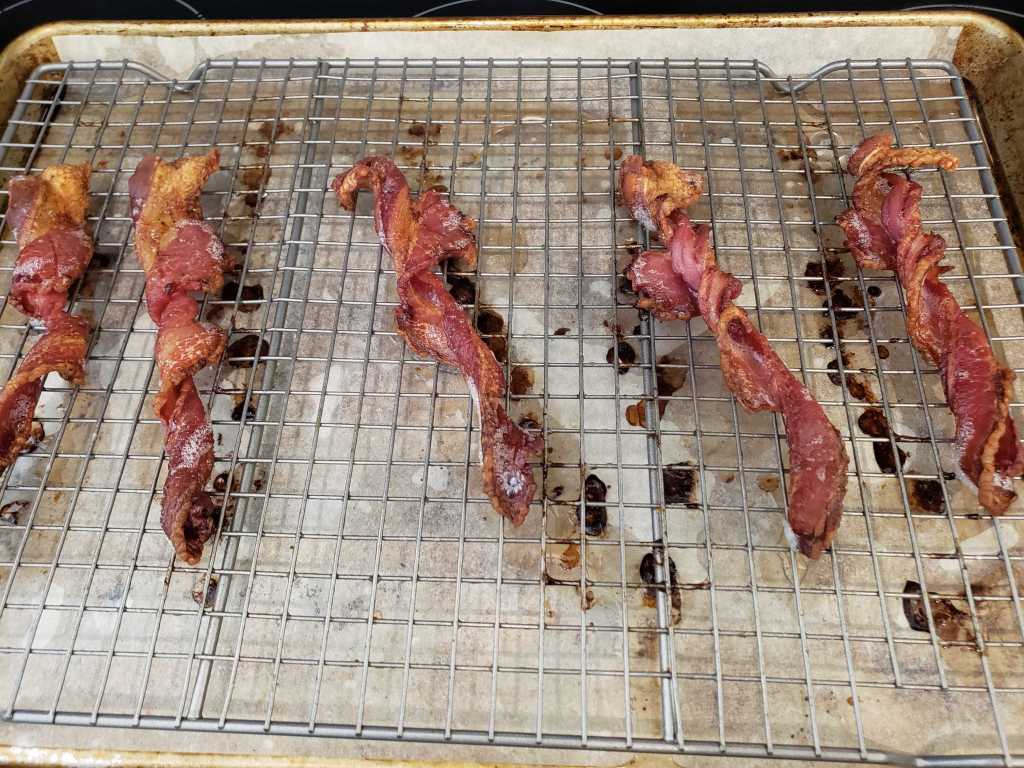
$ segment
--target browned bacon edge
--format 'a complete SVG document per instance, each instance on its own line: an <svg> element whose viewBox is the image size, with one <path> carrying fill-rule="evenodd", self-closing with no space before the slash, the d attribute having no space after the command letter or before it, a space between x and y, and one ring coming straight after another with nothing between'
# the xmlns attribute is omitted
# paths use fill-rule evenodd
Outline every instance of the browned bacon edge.
<svg viewBox="0 0 1024 768"><path fill-rule="evenodd" d="M504 409L505 381L502 368L471 325L464 311L445 289L433 266L448 258L462 257L468 264L476 264L475 222L432 189L420 195L418 201L411 200L408 182L389 158L369 156L335 179L332 186L343 209L354 210L359 189L372 190L375 196L375 225L379 238L395 263L400 304L395 313L398 330L416 352L457 368L465 377L480 419L483 487L495 510L518 526L526 519L536 486L528 460L542 451L542 440L511 422Z"/></svg>
<svg viewBox="0 0 1024 768"><path fill-rule="evenodd" d="M90 170L87 165L54 165L35 176L17 176L10 181L7 219L15 234L20 251L13 269L10 300L20 311L40 322L45 330L0 393L0 470L14 462L31 433L32 420L45 378L53 371L72 384L83 383L89 326L84 318L66 313L66 306L70 285L83 274L92 256L93 245L85 226Z"/></svg>
<svg viewBox="0 0 1024 768"><path fill-rule="evenodd" d="M743 310L732 302L742 290L738 280L718 267L707 225L694 226L684 211L702 192L702 178L697 174L689 173L668 162L645 161L638 155L623 160L619 177L620 197L635 219L665 242L667 251L645 251L636 257L626 272L640 298L638 306L651 310L659 319L688 319L699 312L715 337L720 350L722 371L728 388L745 407L752 411L768 410L782 414L789 447L789 488L786 532L793 544L809 557L816 560L830 544L840 523L847 482L848 457L839 434L806 388L792 374Z"/></svg>
<svg viewBox="0 0 1024 768"><path fill-rule="evenodd" d="M217 524L214 504L205 488L213 467L213 433L192 377L200 369L216 361L224 351L226 336L219 327L196 321L199 308L191 293L196 292L215 294L221 291L226 264L222 242L203 220L198 198L209 176L219 168L219 153L213 148L207 154L182 158L170 164L151 154L140 163L129 182L137 255L145 271L147 308L158 329L155 354L161 384L153 406L165 429L165 449L168 465L161 512L161 524L179 557L192 565L200 560L205 542L212 536Z"/></svg>
<svg viewBox="0 0 1024 768"><path fill-rule="evenodd" d="M940 235L922 232L920 210L922 187L903 174L891 173L892 169L934 166L951 171L959 165L952 154L935 148L895 148L890 134L878 134L863 141L849 159L848 170L857 177L852 196L854 206L836 218L846 235L848 246L862 268L894 269L906 295L908 332L914 344L940 371L948 404L954 416L956 474L977 492L980 505L993 514L1002 514L1016 497L1012 483L1024 469L1024 456L1009 409L1014 373L998 362L981 327L967 316L939 277L950 268L939 265L945 254L945 241Z"/></svg>

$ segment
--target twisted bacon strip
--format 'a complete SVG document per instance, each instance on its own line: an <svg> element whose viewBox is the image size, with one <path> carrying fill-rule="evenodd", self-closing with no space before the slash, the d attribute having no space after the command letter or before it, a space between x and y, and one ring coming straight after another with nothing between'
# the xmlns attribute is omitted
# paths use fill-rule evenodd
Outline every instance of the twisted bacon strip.
<svg viewBox="0 0 1024 768"><path fill-rule="evenodd" d="M45 331L0 393L0 470L12 464L30 436L33 416L47 374L55 371L70 383L81 384L84 380L84 366L89 330L88 321L65 310L69 288L85 271L93 253L93 243L85 228L90 170L88 166L59 165L45 169L39 176L17 176L10 181L7 219L14 231L20 251L13 270L10 298L19 311L43 323Z"/></svg>
<svg viewBox="0 0 1024 768"><path fill-rule="evenodd" d="M933 166L952 171L958 164L956 158L944 150L894 147L889 134L880 134L864 140L849 159L848 169L857 179L853 189L853 207L836 218L860 267L894 270L905 291L908 329L912 342L941 372L946 398L955 420L955 450L958 477L977 491L980 504L992 514L1002 514L1016 496L1012 482L1024 469L1024 456L1009 409L1014 373L997 361L982 329L966 315L939 277L951 267L938 266L946 251L943 237L921 231L920 203L922 187L900 174L890 173L888 169Z"/></svg>
<svg viewBox="0 0 1024 768"><path fill-rule="evenodd" d="M146 275L145 295L149 314L158 327L155 355L160 376L160 389L153 405L164 426L168 466L160 522L180 559L195 565L217 524L213 504L205 487L213 466L213 434L192 378L197 371L221 357L227 340L223 331L213 325L197 322L198 305L189 293L196 291L215 294L221 291L226 264L223 244L203 220L198 198L208 177L219 168L219 153L213 148L206 155L187 157L170 164L151 154L140 163L129 182L137 255Z"/></svg>
<svg viewBox="0 0 1024 768"><path fill-rule="evenodd" d="M433 357L462 371L479 412L484 490L496 511L517 525L525 521L536 486L527 463L529 456L542 452L542 439L525 431L509 419L502 404L505 393L504 373L490 349L482 342L458 303L451 297L432 267L447 258L462 257L473 266L476 260L475 223L432 189L422 194L417 202L411 201L408 183L392 161L383 157L366 157L331 184L343 209L354 210L359 189L373 190L375 197L375 227L384 247L394 258L400 306L394 311L399 332L418 354Z"/></svg>
<svg viewBox="0 0 1024 768"><path fill-rule="evenodd" d="M706 225L694 226L684 211L702 192L702 178L667 162L647 161L636 155L623 161L620 171L620 195L634 218L666 242L668 251L645 251L636 257L626 272L640 298L638 306L652 311L660 319L689 319L699 312L716 338L720 350L722 371L728 388L749 411L771 410L782 414L789 445L790 480L787 534L805 555L815 560L828 547L839 525L847 481L848 458L839 434L806 388L792 374L743 310L732 302L742 292L738 279L718 268Z"/></svg>

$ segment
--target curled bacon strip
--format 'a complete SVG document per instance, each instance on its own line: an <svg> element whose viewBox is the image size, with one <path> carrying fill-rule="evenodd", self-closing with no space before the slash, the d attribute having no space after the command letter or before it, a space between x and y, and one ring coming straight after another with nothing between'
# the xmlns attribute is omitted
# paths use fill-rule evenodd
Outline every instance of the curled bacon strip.
<svg viewBox="0 0 1024 768"><path fill-rule="evenodd" d="M919 204L922 194L921 186L890 169L933 166L952 171L959 164L954 156L940 149L894 147L889 134L878 134L863 141L849 159L848 169L857 179L852 192L853 207L836 218L846 235L847 243L862 268L893 269L905 291L908 331L914 345L940 370L947 401L955 419L955 451L958 477L977 490L980 505L993 514L1002 514L1016 497L1012 481L1024 471L1024 456L1009 409L1014 373L997 361L982 329L964 313L940 276L951 267L938 266L945 254L945 241L940 235L922 232Z"/></svg>
<svg viewBox="0 0 1024 768"><path fill-rule="evenodd" d="M14 462L31 433L32 420L45 377L55 371L71 384L83 383L89 326L85 319L65 311L70 285L84 273L92 256L93 244L85 226L90 169L87 165L49 167L37 176L18 176L10 181L7 219L14 231L20 251L14 267L10 292L11 301L21 312L38 320L46 329L0 393L0 469Z"/></svg>
<svg viewBox="0 0 1024 768"><path fill-rule="evenodd" d="M433 190L425 192L413 203L405 177L387 157L367 157L335 179L332 186L343 209L354 210L359 189L372 190L375 196L375 228L384 246L394 260L400 306L394 311L399 332L418 354L433 357L462 371L479 412L484 490L496 511L517 525L525 521L536 487L527 459L543 450L540 436L532 436L510 420L504 409L505 381L503 371L489 348L482 342L458 303L451 297L432 268L447 258L460 257L475 265L476 253L474 222Z"/></svg>
<svg viewBox="0 0 1024 768"><path fill-rule="evenodd" d="M196 321L199 306L190 293L198 291L214 294L221 291L226 264L223 243L203 220L198 198L209 176L219 168L219 154L215 148L205 155L188 157L169 164L152 154L139 164L129 183L137 255L146 275L146 298L149 314L158 327L155 354L161 386L153 405L165 428L165 447L168 463L160 522L180 559L194 565L201 558L204 544L214 532L217 523L214 506L205 487L213 467L213 433L192 378L195 373L221 356L227 339L221 328Z"/></svg>
<svg viewBox="0 0 1024 768"><path fill-rule="evenodd" d="M787 534L806 556L815 559L828 547L839 525L846 488L848 458L839 434L809 392L792 374L743 310L732 302L742 292L738 279L718 267L708 225L693 226L684 209L700 196L702 177L685 171L670 163L630 156L622 164L619 177L621 198L636 220L659 236L669 250L639 253L626 272L640 298L638 305L652 311L659 319L688 319L699 312L715 337L720 350L722 371L728 388L749 411L768 410L782 414L789 445L789 501Z"/></svg>

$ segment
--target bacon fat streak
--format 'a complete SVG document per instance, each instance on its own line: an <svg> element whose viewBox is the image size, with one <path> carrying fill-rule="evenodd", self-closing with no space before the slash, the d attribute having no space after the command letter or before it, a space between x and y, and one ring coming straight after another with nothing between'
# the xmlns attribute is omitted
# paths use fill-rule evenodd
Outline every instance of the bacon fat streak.
<svg viewBox="0 0 1024 768"><path fill-rule="evenodd" d="M40 322L45 330L0 393L0 470L13 463L31 434L32 420L45 377L55 371L71 384L83 383L89 327L85 319L65 311L69 288L85 271L93 253L93 244L85 226L90 170L88 166L59 165L47 168L40 175L15 177L10 181L7 219L15 234L19 250L12 277L9 300L23 313Z"/></svg>
<svg viewBox="0 0 1024 768"><path fill-rule="evenodd" d="M891 169L930 166L952 171L959 163L949 152L931 148L896 148L889 134L877 134L861 143L849 160L848 171L857 177L852 196L853 206L836 219L846 234L848 246L861 267L894 270L905 292L908 331L913 343L940 371L947 400L955 421L955 450L958 475L976 488L980 505L993 514L1003 514L1014 499L1013 481L1024 469L1024 456L1009 409L1014 373L997 361L982 328L965 314L939 276L951 268L939 265L945 254L945 240L937 234L921 232L921 186Z"/></svg>
<svg viewBox="0 0 1024 768"><path fill-rule="evenodd" d="M223 243L203 220L198 198L209 176L219 168L219 154L215 148L205 155L186 157L169 164L152 154L139 164L129 183L137 255L146 275L145 295L149 314L158 327L155 354L161 385L153 405L164 426L168 469L161 512L161 524L180 559L196 564L217 523L214 504L205 488L213 467L213 433L192 377L198 370L216 361L224 351L226 336L219 327L196 321L199 307L191 292L220 293L226 264Z"/></svg>
<svg viewBox="0 0 1024 768"><path fill-rule="evenodd" d="M743 310L732 302L742 291L738 279L718 268L708 225L694 226L684 211L702 194L702 178L670 163L630 156L621 165L619 178L621 199L636 220L659 237L668 250L640 252L626 272L640 298L637 305L651 311L660 319L688 319L700 313L717 340L725 383L738 400L750 411L768 410L782 414L789 447L789 489L787 519L797 546L806 556L815 559L828 547L839 526L847 482L848 457L838 432L806 388L792 374Z"/></svg>
<svg viewBox="0 0 1024 768"><path fill-rule="evenodd" d="M394 311L399 332L416 352L457 368L465 377L480 418L483 486L496 511L517 525L525 521L536 487L528 460L542 451L542 438L530 434L511 421L504 410L505 382L503 371L489 348L483 343L458 303L450 296L433 267L448 258L460 257L472 266L476 261L475 223L432 189L413 201L405 178L389 158L369 156L335 179L332 186L343 209L354 210L359 189L373 190L375 226L382 243L394 261L400 306Z"/></svg>

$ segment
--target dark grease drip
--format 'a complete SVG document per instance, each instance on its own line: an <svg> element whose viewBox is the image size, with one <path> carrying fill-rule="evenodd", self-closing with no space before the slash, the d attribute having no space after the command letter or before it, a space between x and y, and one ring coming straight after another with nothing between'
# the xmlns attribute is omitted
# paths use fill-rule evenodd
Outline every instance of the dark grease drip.
<svg viewBox="0 0 1024 768"><path fill-rule="evenodd" d="M503 332L505 325L504 319L498 314L492 310L488 309L483 309L478 314L476 321L476 325L481 334L498 334Z"/></svg>
<svg viewBox="0 0 1024 768"><path fill-rule="evenodd" d="M254 399L250 399L247 407L244 398L240 398L236 403L232 411L231 416L232 420L241 423L244 409L246 422L253 420L256 416L256 404Z"/></svg>
<svg viewBox="0 0 1024 768"><path fill-rule="evenodd" d="M497 360L502 363L507 362L508 356L508 350L507 339L502 334L505 327L505 320L491 309L481 309L476 318L476 326L484 342L491 350Z"/></svg>
<svg viewBox="0 0 1024 768"><path fill-rule="evenodd" d="M845 272L845 267L842 261L836 257L827 257L823 266L821 262L809 262L805 268L804 276L810 279L806 283L807 287L815 293L822 296L826 295L826 273L829 280L843 276Z"/></svg>
<svg viewBox="0 0 1024 768"><path fill-rule="evenodd" d="M884 438L879 442L873 442L872 446L875 459L881 471L891 474L895 474L897 469L892 447L888 439L893 434L889 424L883 412L877 408L867 408L858 419L858 426L866 435L877 438ZM897 446L901 469L906 464L909 454Z"/></svg>
<svg viewBox="0 0 1024 768"><path fill-rule="evenodd" d="M514 366L510 373L509 392L514 395L524 395L530 390L534 382L534 376L533 371L529 368L521 366Z"/></svg>
<svg viewBox="0 0 1024 768"><path fill-rule="evenodd" d="M585 530L587 535L596 536L602 535L607 527L608 518L606 505L607 491L607 486L597 475L589 474L585 479L584 487L585 501Z"/></svg>
<svg viewBox="0 0 1024 768"><path fill-rule="evenodd" d="M656 604L656 595L658 591L664 589L664 584L658 580L656 570L658 565L663 565L663 550L659 549L655 552L649 552L642 558L639 569L642 582L649 585L646 591L646 603L651 605ZM667 582L672 607L677 613L681 608L681 593L679 586L677 569L671 556L667 556L668 566ZM674 617L673 623L678 622L678 617Z"/></svg>
<svg viewBox="0 0 1024 768"><path fill-rule="evenodd" d="M466 306L471 306L475 304L476 298L476 290L475 283L471 280L464 276L449 273L446 277L446 280L450 286L449 291L450 295L461 305Z"/></svg>
<svg viewBox="0 0 1024 768"><path fill-rule="evenodd" d="M228 359L228 365L237 368L251 368L258 351L261 358L269 354L269 342L265 339L261 339L255 334L248 334L237 339L228 346L225 355ZM231 358L242 358L240 359L229 359Z"/></svg>
<svg viewBox="0 0 1024 768"><path fill-rule="evenodd" d="M635 364L637 355L636 351L631 345L624 341L618 341L617 344L609 349L606 354L606 361L610 364L615 364L616 360L616 350L617 356L618 370L619 374L625 374Z"/></svg>
<svg viewBox="0 0 1024 768"><path fill-rule="evenodd" d="M961 640L974 641L974 632L970 614L960 609L948 598L929 598L931 613L936 635L941 639L947 641ZM908 580L904 585L902 603L904 615L910 628L915 631L929 633L929 627L922 597L921 585L915 581Z"/></svg>
<svg viewBox="0 0 1024 768"><path fill-rule="evenodd" d="M429 139L433 139L440 135L441 129L441 125L437 123L433 123L428 126L424 123L416 121L409 127L408 132L411 136L428 139L428 143L435 143Z"/></svg>
<svg viewBox="0 0 1024 768"><path fill-rule="evenodd" d="M937 480L923 479L914 479L909 481L909 498L911 507L917 511L932 514L941 514L944 508L944 502L941 483Z"/></svg>
<svg viewBox="0 0 1024 768"><path fill-rule="evenodd" d="M667 465L663 469L663 485L666 504L686 504L693 507L698 506L692 502L696 486L696 472L687 462Z"/></svg>
<svg viewBox="0 0 1024 768"><path fill-rule="evenodd" d="M252 302L261 302L264 298L264 288L259 284L240 286L238 282L234 281L227 281L224 284L221 294L221 299L229 301L234 301L238 299L240 303L238 309L241 312L252 312L259 308Z"/></svg>
<svg viewBox="0 0 1024 768"><path fill-rule="evenodd" d="M552 335L559 336L566 336L569 332L569 328L565 327L560 327L554 331Z"/></svg>

